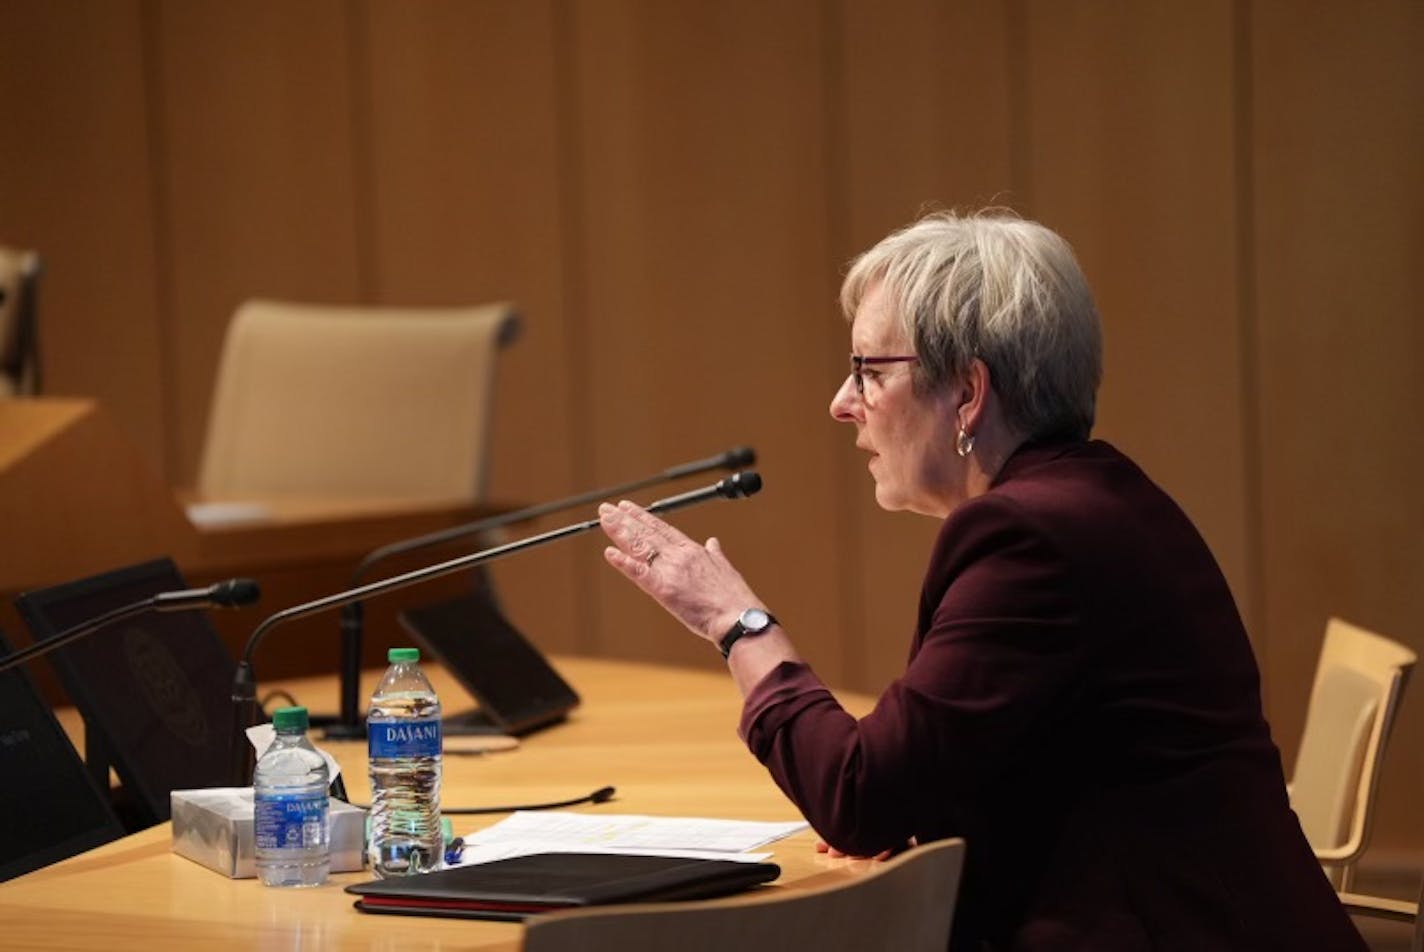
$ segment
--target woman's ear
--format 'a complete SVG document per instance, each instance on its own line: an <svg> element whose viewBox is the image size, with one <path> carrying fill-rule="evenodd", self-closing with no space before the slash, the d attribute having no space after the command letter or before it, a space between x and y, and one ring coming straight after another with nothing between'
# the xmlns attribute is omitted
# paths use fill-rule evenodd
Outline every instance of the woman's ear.
<svg viewBox="0 0 1424 952"><path fill-rule="evenodd" d="M958 427L970 434L974 434L984 417L990 397L991 387L991 377L989 369L983 360L975 358L971 362L965 373L956 387L956 414Z"/></svg>

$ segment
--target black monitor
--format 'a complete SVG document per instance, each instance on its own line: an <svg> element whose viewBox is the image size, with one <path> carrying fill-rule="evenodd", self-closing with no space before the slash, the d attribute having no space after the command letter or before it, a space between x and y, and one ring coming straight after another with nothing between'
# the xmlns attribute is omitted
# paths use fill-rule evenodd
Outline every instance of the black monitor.
<svg viewBox="0 0 1424 952"><path fill-rule="evenodd" d="M121 837L124 832L108 802L107 793L95 784L64 731L22 666L0 673L0 779L0 811L7 819L5 836L0 838L0 881L5 881ZM11 653L12 648L0 632L0 658Z"/></svg>
<svg viewBox="0 0 1424 952"><path fill-rule="evenodd" d="M476 573L476 587L472 594L401 612L398 619L417 644L440 662L480 704L477 710L447 715L442 725L446 734L499 734L522 735L562 720L579 704L579 697L532 644L504 617L495 602L492 590L482 573Z"/></svg>
<svg viewBox="0 0 1424 952"><path fill-rule="evenodd" d="M235 665L208 619L199 611L135 615L48 654L86 723L86 760L93 776L106 778L111 763L123 785L132 829L169 819L171 790L228 785L228 742L233 723L230 695ZM164 558L25 594L15 602L38 642L113 609L140 601L159 593L187 588L173 561Z"/></svg>

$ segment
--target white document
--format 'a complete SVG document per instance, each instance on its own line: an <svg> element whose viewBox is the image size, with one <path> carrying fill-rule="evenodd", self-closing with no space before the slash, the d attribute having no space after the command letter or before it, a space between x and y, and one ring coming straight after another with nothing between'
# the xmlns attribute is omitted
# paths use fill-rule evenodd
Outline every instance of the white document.
<svg viewBox="0 0 1424 952"><path fill-rule="evenodd" d="M695 859L712 859L751 863L761 862L772 856L770 852L745 852L731 853L701 850L666 850L599 848L584 846L566 848L535 842L526 842L521 844L505 843L463 847L458 865L469 865L489 862L513 857L547 852L645 855Z"/></svg>
<svg viewBox="0 0 1424 952"><path fill-rule="evenodd" d="M519 811L504 820L465 838L468 856L470 848L511 847L526 852L638 852L672 851L676 855L694 854L714 858L738 859L738 855L807 829L805 821L768 822L624 815L602 815L559 812Z"/></svg>

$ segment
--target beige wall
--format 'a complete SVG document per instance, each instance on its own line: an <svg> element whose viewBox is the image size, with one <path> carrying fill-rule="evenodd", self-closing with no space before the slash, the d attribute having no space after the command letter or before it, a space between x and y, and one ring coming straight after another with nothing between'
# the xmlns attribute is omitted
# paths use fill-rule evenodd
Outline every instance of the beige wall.
<svg viewBox="0 0 1424 952"><path fill-rule="evenodd" d="M0 241L40 248L48 264L41 311L49 391L99 396L153 466L175 484L193 477L222 329L246 296L416 304L518 299L527 331L502 366L492 495L530 502L620 481L741 442L757 446L768 489L755 502L691 510L678 521L696 535L717 534L831 682L874 691L901 665L931 524L875 509L862 462L824 409L843 372L846 341L834 303L838 271L848 257L926 206L1011 205L1063 232L1079 251L1105 316L1108 355L1098 431L1136 456L1196 519L1232 582L1262 662L1270 717L1290 763L1325 619L1334 612L1424 649L1424 507L1416 490L1424 449L1414 411L1424 397L1419 306L1424 257L1424 9L1414 0L1352 4L1216 0L1190 3L880 0L488 2L6 0L0 95L9 116L0 140ZM512 616L544 647L712 665L707 652L602 567L594 539L541 550L496 571ZM1424 702L1408 700L1388 765L1378 840L1389 846L1424 846L1411 806L1424 782Z"/></svg>

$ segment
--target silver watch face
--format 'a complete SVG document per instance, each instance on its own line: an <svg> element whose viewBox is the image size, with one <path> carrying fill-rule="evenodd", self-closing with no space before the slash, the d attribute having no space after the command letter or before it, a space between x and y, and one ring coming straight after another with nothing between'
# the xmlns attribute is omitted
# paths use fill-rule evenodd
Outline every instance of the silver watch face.
<svg viewBox="0 0 1424 952"><path fill-rule="evenodd" d="M758 634L767 629L771 624L770 617L766 611L756 608L752 608L744 611L740 616L739 621L743 629L749 634Z"/></svg>

